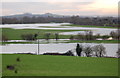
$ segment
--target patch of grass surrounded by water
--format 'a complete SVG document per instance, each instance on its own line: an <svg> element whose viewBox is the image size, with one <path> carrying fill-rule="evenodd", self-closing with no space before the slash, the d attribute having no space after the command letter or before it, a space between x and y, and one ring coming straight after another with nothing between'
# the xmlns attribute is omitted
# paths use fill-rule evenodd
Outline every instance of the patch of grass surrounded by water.
<svg viewBox="0 0 120 78"><path fill-rule="evenodd" d="M70 40L66 43L120 43L118 40L83 40L85 41L79 40Z"/></svg>
<svg viewBox="0 0 120 78"><path fill-rule="evenodd" d="M6 28L2 28L2 34L6 35L8 38L8 39L13 40L21 40L22 39L21 36L23 34L34 34L39 32L39 34L38 38L40 39L44 39L45 38L44 34L45 36L45 33L51 33L50 39L54 39L55 37L55 35L53 34L57 33L66 32L79 31L87 31L85 30L53 30L49 29L51 30L43 29L18 29ZM69 39L71 35L59 35L59 38L64 39Z"/></svg>
<svg viewBox="0 0 120 78"><path fill-rule="evenodd" d="M85 27L98 28L107 28L118 29L118 27L106 26L100 26L88 25L79 25L72 24L68 25L62 25L60 26L65 26L78 27Z"/></svg>
<svg viewBox="0 0 120 78"><path fill-rule="evenodd" d="M120 43L118 40L91 40L87 41L75 40L68 40L58 41L60 40L57 41L55 40L51 42L50 40L49 42L45 40L43 41L39 41L39 44L43 44L54 43ZM38 41L29 41L27 42L0 42L0 44L4 45L5 44L38 44Z"/></svg>

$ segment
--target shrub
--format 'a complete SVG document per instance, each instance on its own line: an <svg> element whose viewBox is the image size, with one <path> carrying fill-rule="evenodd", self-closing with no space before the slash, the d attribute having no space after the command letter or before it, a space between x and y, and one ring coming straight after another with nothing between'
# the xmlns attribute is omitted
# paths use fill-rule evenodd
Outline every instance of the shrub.
<svg viewBox="0 0 120 78"><path fill-rule="evenodd" d="M74 40L74 36L72 34L69 39L72 40Z"/></svg>
<svg viewBox="0 0 120 78"><path fill-rule="evenodd" d="M2 35L2 42L4 42L8 41L8 37L6 35Z"/></svg>
<svg viewBox="0 0 120 78"><path fill-rule="evenodd" d="M21 39L26 40L36 40L37 38L37 34L24 34L20 36L23 38Z"/></svg>
<svg viewBox="0 0 120 78"><path fill-rule="evenodd" d="M49 42L50 36L51 34L50 33L46 33L45 35L45 39Z"/></svg>

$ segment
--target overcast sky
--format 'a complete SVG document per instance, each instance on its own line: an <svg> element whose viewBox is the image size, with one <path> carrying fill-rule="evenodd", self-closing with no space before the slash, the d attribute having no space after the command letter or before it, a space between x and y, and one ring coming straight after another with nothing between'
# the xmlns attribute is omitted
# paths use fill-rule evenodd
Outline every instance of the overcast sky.
<svg viewBox="0 0 120 78"><path fill-rule="evenodd" d="M98 15L107 16L117 16L118 12L118 1L120 0L2 0L2 3L0 9L2 12L1 11L0 15L11 15L16 14L29 13L38 14L51 13L65 15L79 15L83 16L81 15L88 16L100 16Z"/></svg>

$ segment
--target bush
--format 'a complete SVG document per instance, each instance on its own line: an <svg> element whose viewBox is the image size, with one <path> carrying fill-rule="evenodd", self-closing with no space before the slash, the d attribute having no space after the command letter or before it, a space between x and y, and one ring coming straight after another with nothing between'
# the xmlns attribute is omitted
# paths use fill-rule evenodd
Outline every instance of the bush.
<svg viewBox="0 0 120 78"><path fill-rule="evenodd" d="M49 42L50 37L51 33L46 33L45 35L45 39Z"/></svg>
<svg viewBox="0 0 120 78"><path fill-rule="evenodd" d="M20 36L23 38L21 39L26 40L36 40L37 38L37 34L25 34Z"/></svg>
<svg viewBox="0 0 120 78"><path fill-rule="evenodd" d="M120 30L116 30L118 31L111 31L110 36L115 39L119 40L120 38Z"/></svg>
<svg viewBox="0 0 120 78"><path fill-rule="evenodd" d="M95 36L94 36L92 31L85 31L85 34L83 34L79 33L76 38L76 39L81 40L95 40L96 39Z"/></svg>
<svg viewBox="0 0 120 78"><path fill-rule="evenodd" d="M69 39L72 40L74 40L74 36L72 34Z"/></svg>
<svg viewBox="0 0 120 78"><path fill-rule="evenodd" d="M8 41L8 37L6 35L2 35L2 42L4 42Z"/></svg>

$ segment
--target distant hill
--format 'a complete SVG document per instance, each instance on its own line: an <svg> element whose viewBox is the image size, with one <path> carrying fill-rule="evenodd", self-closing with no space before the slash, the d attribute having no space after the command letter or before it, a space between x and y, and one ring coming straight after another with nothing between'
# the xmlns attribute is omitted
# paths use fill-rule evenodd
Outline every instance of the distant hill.
<svg viewBox="0 0 120 78"><path fill-rule="evenodd" d="M6 16L2 16L2 17L9 18L21 18L26 16L27 17L53 17L60 18L67 17L71 17L69 16L59 15L50 13L40 14L35 14L29 13L25 13L23 14L19 14Z"/></svg>

